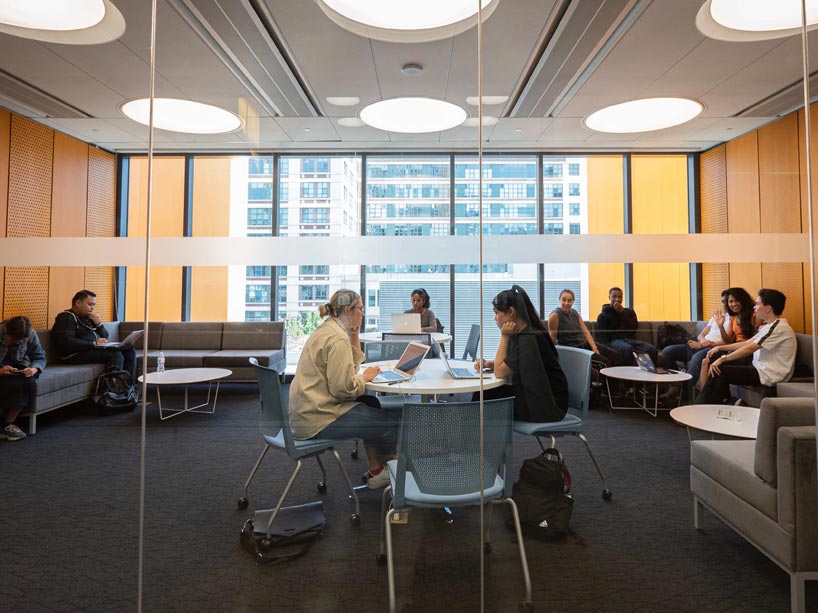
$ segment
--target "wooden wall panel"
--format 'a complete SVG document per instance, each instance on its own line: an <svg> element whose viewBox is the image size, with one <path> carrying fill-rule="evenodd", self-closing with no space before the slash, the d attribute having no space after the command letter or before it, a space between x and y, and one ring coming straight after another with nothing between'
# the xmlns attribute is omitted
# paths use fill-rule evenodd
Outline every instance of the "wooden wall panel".
<svg viewBox="0 0 818 613"><path fill-rule="evenodd" d="M666 264L646 263L633 263L633 296L630 301L640 320L690 320L690 270L688 264L670 263Z"/></svg>
<svg viewBox="0 0 818 613"><path fill-rule="evenodd" d="M103 321L110 321L114 320L116 311L115 306L114 279L114 271L113 267L86 267L84 270L84 288L88 289L97 294L97 302L95 311Z"/></svg>
<svg viewBox="0 0 818 613"><path fill-rule="evenodd" d="M226 237L230 235L230 195L231 157L211 157L195 157L193 173L193 207L192 236Z"/></svg>
<svg viewBox="0 0 818 613"><path fill-rule="evenodd" d="M588 192L588 234L621 234L624 230L624 197L623 160L620 154L610 156L589 156L587 160ZM613 286L624 287L624 264L589 264L589 301L592 317L598 312L599 306L608 302L608 289Z"/></svg>
<svg viewBox="0 0 818 613"><path fill-rule="evenodd" d="M810 208L807 187L805 132L805 116L803 109L798 112L799 168L800 179L801 221L802 232L806 233L811 232L814 237L818 237L818 219L813 218L813 228L810 228L809 217ZM816 203L818 203L818 104L813 103L810 108L810 115L812 168L812 188L813 192L812 205L813 216L818 217ZM805 331L809 333L812 332L812 317L813 307L811 297L811 283L809 265L808 260L803 267ZM813 257L814 261L818 262L818 257Z"/></svg>
<svg viewBox="0 0 818 613"><path fill-rule="evenodd" d="M89 146L88 151L88 187L87 222L86 235L100 237L116 237L116 159L114 155Z"/></svg>
<svg viewBox="0 0 818 613"><path fill-rule="evenodd" d="M153 321L168 321L177 322L181 320L182 271L181 267L151 267L150 301L149 318ZM145 267L128 267L127 276L126 321L141 321L145 319L144 304L145 280Z"/></svg>
<svg viewBox="0 0 818 613"><path fill-rule="evenodd" d="M726 263L721 264L703 263L701 268L702 272L702 319L708 319L716 309L722 309L721 292L726 288L731 287L730 280L730 266Z"/></svg>
<svg viewBox="0 0 818 613"><path fill-rule="evenodd" d="M743 287L751 296L756 297L758 289L762 288L762 272L760 263L731 263L729 267L730 271L730 278L729 287Z"/></svg>
<svg viewBox="0 0 818 613"><path fill-rule="evenodd" d="M11 120L11 113L3 109L0 109L0 238L5 237L6 232L8 194L8 178L10 155L9 156ZM5 269L0 266L0 305L3 305L4 279Z"/></svg>
<svg viewBox="0 0 818 613"><path fill-rule="evenodd" d="M18 315L25 315L29 317L35 329L42 329L50 326L48 319L48 302L43 298L47 296L49 284L49 267L7 267L5 271L3 314L3 320Z"/></svg>
<svg viewBox="0 0 818 613"><path fill-rule="evenodd" d="M81 237L86 235L86 225L88 190L88 144L57 132L54 136L53 169L53 194L51 208L51 221L50 230L51 236Z"/></svg>
<svg viewBox="0 0 818 613"><path fill-rule="evenodd" d="M792 113L758 130L758 161L759 181L760 227L761 232L779 233L786 232L797 233L801 231L800 180L799 174L798 125L796 114Z"/></svg>
<svg viewBox="0 0 818 613"><path fill-rule="evenodd" d="M49 276L48 291L48 314L47 319L48 327L51 327L57 314L71 307L71 299L76 292L82 289L90 289L96 293L95 289L85 286L85 267L51 267ZM104 317L100 314L104 321L110 321Z"/></svg>
<svg viewBox="0 0 818 613"><path fill-rule="evenodd" d="M8 206L7 237L49 237L50 231L54 132L46 127L14 114L11 123Z"/></svg>
<svg viewBox="0 0 818 613"><path fill-rule="evenodd" d="M191 267L191 292L190 321L228 321L228 266L222 267Z"/></svg>
<svg viewBox="0 0 818 613"><path fill-rule="evenodd" d="M783 292L787 298L784 316L796 332L803 332L805 328L804 323L804 302L803 271L802 263L762 263L762 287L773 288Z"/></svg>
<svg viewBox="0 0 818 613"><path fill-rule="evenodd" d="M700 193L701 233L727 233L728 227L726 165L726 145L720 145L700 155ZM729 264L701 264L702 316L705 320L717 309L722 308L721 292L729 286Z"/></svg>
<svg viewBox="0 0 818 613"><path fill-rule="evenodd" d="M753 131L727 143L726 150L728 222L728 232L733 233L756 233L760 231L758 145L757 132Z"/></svg>

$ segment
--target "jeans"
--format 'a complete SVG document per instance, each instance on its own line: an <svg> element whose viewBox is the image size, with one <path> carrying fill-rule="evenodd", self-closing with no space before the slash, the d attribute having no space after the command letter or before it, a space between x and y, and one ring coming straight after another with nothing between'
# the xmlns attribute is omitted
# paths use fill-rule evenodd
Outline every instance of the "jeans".
<svg viewBox="0 0 818 613"><path fill-rule="evenodd" d="M695 404L721 404L729 400L730 396L729 386L732 384L757 386L761 384L758 372L752 364L740 363L724 363L720 365L721 374L709 378L695 400ZM717 355L715 359L724 353Z"/></svg>
<svg viewBox="0 0 818 613"><path fill-rule="evenodd" d="M362 439L366 448L376 448L380 456L387 456L393 453L396 447L399 416L392 412L382 409L374 396L363 396L356 399L361 403L353 407L343 415L327 426L313 438L346 440L353 439Z"/></svg>
<svg viewBox="0 0 818 613"><path fill-rule="evenodd" d="M92 349L78 353L68 358L62 359L66 364L103 364L107 370L126 370L135 382L136 374L135 370L136 364L136 350L133 346L120 349Z"/></svg>
<svg viewBox="0 0 818 613"><path fill-rule="evenodd" d="M631 338L626 339L615 339L611 341L610 345L619 352L620 359L620 363L624 365L635 365L635 360L632 353L648 353L654 364L658 364L658 350L651 344Z"/></svg>
<svg viewBox="0 0 818 613"><path fill-rule="evenodd" d="M0 377L0 417L2 417L2 411L6 409L28 408L35 385L35 381L39 376L39 374L29 377L25 377L21 375L10 375Z"/></svg>

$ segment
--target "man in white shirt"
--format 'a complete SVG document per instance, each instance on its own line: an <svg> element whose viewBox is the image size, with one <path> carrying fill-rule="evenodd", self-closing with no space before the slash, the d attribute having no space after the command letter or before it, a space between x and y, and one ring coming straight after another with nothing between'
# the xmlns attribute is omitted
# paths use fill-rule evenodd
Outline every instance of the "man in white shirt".
<svg viewBox="0 0 818 613"><path fill-rule="evenodd" d="M729 384L774 386L791 378L794 370L797 346L795 334L785 318L781 317L787 299L782 292L772 289L760 289L754 307L756 320L764 323L752 339L712 348L707 357L710 361L709 378L695 400L695 404L721 404L730 398ZM748 364L748 359L752 354L752 361Z"/></svg>

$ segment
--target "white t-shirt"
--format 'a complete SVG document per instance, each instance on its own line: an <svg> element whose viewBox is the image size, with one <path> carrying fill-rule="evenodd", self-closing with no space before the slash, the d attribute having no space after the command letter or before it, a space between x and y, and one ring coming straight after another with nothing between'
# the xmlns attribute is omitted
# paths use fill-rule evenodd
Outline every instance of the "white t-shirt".
<svg viewBox="0 0 818 613"><path fill-rule="evenodd" d="M716 322L715 317L711 317L710 321L708 322L709 330L704 340L712 342L722 342L722 336L717 323ZM723 325L724 330L729 334L731 333L730 315L725 313Z"/></svg>
<svg viewBox="0 0 818 613"><path fill-rule="evenodd" d="M764 324L752 340L761 347L754 352L752 362L759 374L760 382L764 385L771 386L790 379L794 371L797 346L796 336L786 319L780 318L769 324Z"/></svg>

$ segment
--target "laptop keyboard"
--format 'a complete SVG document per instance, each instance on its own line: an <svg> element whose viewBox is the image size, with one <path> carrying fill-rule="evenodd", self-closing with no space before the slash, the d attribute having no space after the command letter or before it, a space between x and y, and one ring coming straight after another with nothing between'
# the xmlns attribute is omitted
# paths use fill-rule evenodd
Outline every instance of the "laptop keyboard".
<svg viewBox="0 0 818 613"><path fill-rule="evenodd" d="M451 370L454 375L458 377L462 377L469 378L474 377L476 374L474 370L460 367L461 368L452 368Z"/></svg>
<svg viewBox="0 0 818 613"><path fill-rule="evenodd" d="M380 374L374 379L378 379L382 381L397 381L406 380L405 376L395 372L387 370L380 372Z"/></svg>

